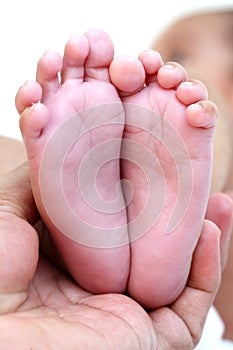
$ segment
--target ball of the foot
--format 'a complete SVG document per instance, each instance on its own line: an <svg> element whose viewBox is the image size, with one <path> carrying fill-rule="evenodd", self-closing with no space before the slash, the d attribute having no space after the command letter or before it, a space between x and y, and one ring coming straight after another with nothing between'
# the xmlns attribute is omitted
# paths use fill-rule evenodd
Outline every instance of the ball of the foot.
<svg viewBox="0 0 233 350"><path fill-rule="evenodd" d="M141 62L136 58L132 56L128 55L123 55L114 59L111 64L109 70L110 78L112 82L116 88L123 92L130 93L136 92L144 86L145 78L145 71L143 66Z"/></svg>

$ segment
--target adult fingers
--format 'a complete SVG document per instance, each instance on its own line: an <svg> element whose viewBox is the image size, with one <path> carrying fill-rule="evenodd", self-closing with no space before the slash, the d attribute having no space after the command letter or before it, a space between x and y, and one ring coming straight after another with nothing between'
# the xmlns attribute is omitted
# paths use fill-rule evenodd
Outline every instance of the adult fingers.
<svg viewBox="0 0 233 350"><path fill-rule="evenodd" d="M150 313L158 338L159 349L187 349L193 349L200 339L204 325L209 309L212 304L220 283L221 266L220 265L220 232L216 225L209 221L205 221L201 235L194 253L189 279L186 287L178 299L171 305L152 312Z"/></svg>
<svg viewBox="0 0 233 350"><path fill-rule="evenodd" d="M27 297L28 288L36 269L38 258L38 237L34 229L29 222L35 222L37 214L32 195L29 179L27 166L26 164L0 178L0 313L11 312L15 310L18 306L22 304Z"/></svg>
<svg viewBox="0 0 233 350"><path fill-rule="evenodd" d="M227 261L229 246L231 236L233 219L233 203L232 199L229 195L222 193L213 193L210 197L208 204L206 215L206 219L210 220L216 224L219 228L221 232L220 246L221 260L222 270L225 268Z"/></svg>

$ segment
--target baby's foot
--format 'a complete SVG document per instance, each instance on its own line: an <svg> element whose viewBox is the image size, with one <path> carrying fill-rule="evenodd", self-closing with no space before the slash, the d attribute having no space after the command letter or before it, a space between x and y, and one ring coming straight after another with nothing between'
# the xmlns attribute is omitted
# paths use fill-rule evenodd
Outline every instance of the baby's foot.
<svg viewBox="0 0 233 350"><path fill-rule="evenodd" d="M189 272L192 255L201 231L209 193L211 172L213 137L216 115L215 105L208 101L204 101L207 97L206 89L200 82L192 80L186 80L186 73L181 66L174 63L163 64L158 53L149 50L142 52L137 61L127 56L115 59L110 66L110 76L113 83L119 89L124 101L126 123L121 157L122 157L121 167L122 177L131 182L134 192L132 199L127 209L129 232L131 247L131 264L128 285L128 291L131 296L148 308L157 307L169 304L177 298L185 286ZM141 81L141 90L135 93L134 80ZM141 72L143 66L146 73L146 80ZM124 195L127 199L127 190Z"/></svg>
<svg viewBox="0 0 233 350"><path fill-rule="evenodd" d="M63 59L56 53L47 51L38 63L37 82L27 82L19 91L16 97L16 106L21 115L20 124L23 137L26 146L31 172L32 187L39 211L60 251L71 274L82 287L94 292L121 292L125 290L129 271L129 252L125 206L121 189L118 183L120 179L119 160L121 140L124 127L124 114L123 107L116 90L109 80L108 68L113 58L113 45L105 33L98 30L91 30L83 36L73 36L67 43ZM98 202L98 198L102 198L102 202ZM81 185L77 187L77 180ZM58 81L61 74L61 82ZM103 168L97 168L104 164Z"/></svg>

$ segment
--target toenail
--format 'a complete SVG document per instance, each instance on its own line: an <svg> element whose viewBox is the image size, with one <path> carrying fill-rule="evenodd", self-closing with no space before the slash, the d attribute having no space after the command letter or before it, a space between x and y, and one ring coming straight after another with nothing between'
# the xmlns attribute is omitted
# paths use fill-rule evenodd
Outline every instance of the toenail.
<svg viewBox="0 0 233 350"><path fill-rule="evenodd" d="M22 87L27 86L34 85L35 82L32 80L27 80L22 86Z"/></svg>
<svg viewBox="0 0 233 350"><path fill-rule="evenodd" d="M170 70L174 70L175 69L173 65L169 64L165 64L162 68Z"/></svg>
<svg viewBox="0 0 233 350"><path fill-rule="evenodd" d="M192 87L194 84L193 83L189 81L184 81L186 82L182 82L181 84L187 86L188 87Z"/></svg>
<svg viewBox="0 0 233 350"><path fill-rule="evenodd" d="M199 103L195 103L191 105L190 105L193 109L201 111L203 110L202 104L201 106Z"/></svg>

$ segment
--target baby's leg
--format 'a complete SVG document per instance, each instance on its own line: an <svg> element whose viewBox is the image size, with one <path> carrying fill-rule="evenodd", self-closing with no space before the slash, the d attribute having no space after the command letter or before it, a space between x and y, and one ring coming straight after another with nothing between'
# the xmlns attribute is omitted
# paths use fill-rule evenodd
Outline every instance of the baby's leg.
<svg viewBox="0 0 233 350"><path fill-rule="evenodd" d="M173 63L163 65L158 53L151 51L144 51L134 63L132 58L121 57L113 61L110 67L110 75L113 83L117 86L123 97L126 116L126 124L124 132L124 140L121 157L122 176L130 182L134 190L132 199L127 209L130 241L131 245L131 264L128 285L129 294L148 308L161 306L169 304L177 298L185 286L189 272L192 255L201 231L209 194L211 173L213 137L216 118L216 110L214 105L208 101L206 88L200 82L186 79L186 74L182 67ZM140 91L135 93L134 75L141 76L142 66L146 74L146 85L142 82ZM127 73L130 60L131 74ZM134 74L132 69L134 64Z"/></svg>
<svg viewBox="0 0 233 350"><path fill-rule="evenodd" d="M47 51L38 63L37 82L28 82L20 89L16 98L16 104L21 117L20 124L29 160L33 192L39 211L60 251L69 271L81 286L93 292L121 292L125 290L129 271L129 251L126 216L124 200L120 185L119 153L124 125L124 110L115 87L109 81L108 67L113 58L113 45L106 34L98 30L91 30L83 36L74 36L67 43L63 59L56 53ZM61 83L58 79L61 72Z"/></svg>

